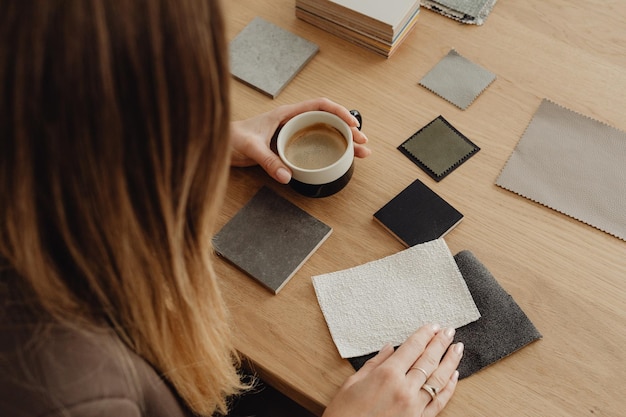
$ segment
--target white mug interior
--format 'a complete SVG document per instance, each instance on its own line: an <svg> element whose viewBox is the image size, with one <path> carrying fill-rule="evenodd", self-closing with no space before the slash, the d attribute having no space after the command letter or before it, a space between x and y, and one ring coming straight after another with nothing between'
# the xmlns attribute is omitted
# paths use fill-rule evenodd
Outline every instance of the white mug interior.
<svg viewBox="0 0 626 417"><path fill-rule="evenodd" d="M350 127L340 118L334 114L323 111L309 111L298 115L288 121L279 132L277 139L277 149L280 159L292 170L292 178L304 184L317 185L328 184L342 177L352 166L354 158L354 151L352 131ZM338 160L327 166L316 169L306 169L295 165L286 158L284 150L288 140L297 132L306 127L318 123L325 123L337 129L346 141L346 150Z"/></svg>

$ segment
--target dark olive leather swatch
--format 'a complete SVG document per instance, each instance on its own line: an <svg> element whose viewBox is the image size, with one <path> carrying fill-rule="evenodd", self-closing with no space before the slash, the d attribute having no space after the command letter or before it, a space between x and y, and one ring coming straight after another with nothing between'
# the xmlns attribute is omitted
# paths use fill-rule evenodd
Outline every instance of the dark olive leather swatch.
<svg viewBox="0 0 626 417"><path fill-rule="evenodd" d="M435 180L439 181L449 174L481 149L454 127L442 116L439 116L419 130L399 146L399 150L427 173Z"/></svg>

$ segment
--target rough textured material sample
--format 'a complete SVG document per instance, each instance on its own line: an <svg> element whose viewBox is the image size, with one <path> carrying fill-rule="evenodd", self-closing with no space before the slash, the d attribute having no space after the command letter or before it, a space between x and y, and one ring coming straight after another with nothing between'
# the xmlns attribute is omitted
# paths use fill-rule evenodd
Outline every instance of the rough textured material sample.
<svg viewBox="0 0 626 417"><path fill-rule="evenodd" d="M458 368L460 378L464 378L492 364L513 353L534 341L542 337L540 333L515 301L499 284L485 266L470 251L463 251L457 254L454 258L480 312L481 318L457 329L454 342L463 342L465 346L464 355ZM349 359L355 369L359 369L373 354Z"/></svg>
<svg viewBox="0 0 626 417"><path fill-rule="evenodd" d="M626 133L600 122L567 109L544 99L496 181L499 186L579 220L626 241Z"/></svg>
<svg viewBox="0 0 626 417"><path fill-rule="evenodd" d="M273 24L257 17L244 28L231 42L229 48L231 73L235 78L273 98L277 96L283 89L312 58L318 52L319 46Z"/></svg>
<svg viewBox="0 0 626 417"><path fill-rule="evenodd" d="M246 272L275 293L279 291L332 232L331 228L264 186L214 237L213 244L216 252Z"/></svg>
<svg viewBox="0 0 626 417"><path fill-rule="evenodd" d="M465 344L464 359L459 367L460 377L466 377L491 364L511 354L532 342L542 337L540 333L515 301L499 284L486 267L470 251L463 251L455 256L455 260L466 282L476 304L481 313L481 319L457 329L455 336L455 343L460 341Z"/></svg>
<svg viewBox="0 0 626 417"><path fill-rule="evenodd" d="M459 327L478 319L480 314L443 238L415 246L388 257L345 270L313 277L313 283L320 306L340 355L345 358L361 355L376 351L388 342L400 344L421 325L437 322L444 326Z"/></svg>
<svg viewBox="0 0 626 417"><path fill-rule="evenodd" d="M481 149L455 128L443 117L439 116L400 145L398 149L434 179L439 181L449 174L474 154Z"/></svg>
<svg viewBox="0 0 626 417"><path fill-rule="evenodd" d="M398 239L408 247L443 237L463 219L463 215L446 201L423 183L419 180L415 180L374 214L374 218Z"/></svg>
<svg viewBox="0 0 626 417"><path fill-rule="evenodd" d="M421 79L420 84L424 87L460 108L464 110L496 79L496 75L460 55L453 49L441 60Z"/></svg>
<svg viewBox="0 0 626 417"><path fill-rule="evenodd" d="M494 7L496 0L422 0L422 5L427 8L437 12L445 16L467 24L471 24L482 25Z"/></svg>

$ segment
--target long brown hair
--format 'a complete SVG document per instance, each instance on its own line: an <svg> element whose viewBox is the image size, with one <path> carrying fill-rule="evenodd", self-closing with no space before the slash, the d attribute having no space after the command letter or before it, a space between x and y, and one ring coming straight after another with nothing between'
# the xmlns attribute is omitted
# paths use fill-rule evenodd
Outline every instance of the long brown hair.
<svg viewBox="0 0 626 417"><path fill-rule="evenodd" d="M18 285L23 297L56 319L86 327L109 323L129 347L145 358L168 379L195 413L209 415L216 409L225 411L224 397L241 388L224 307L211 265L210 236L227 177L229 157L228 133L229 115L227 52L220 6L216 0L86 1L82 0L0 1L0 254L21 279Z"/></svg>

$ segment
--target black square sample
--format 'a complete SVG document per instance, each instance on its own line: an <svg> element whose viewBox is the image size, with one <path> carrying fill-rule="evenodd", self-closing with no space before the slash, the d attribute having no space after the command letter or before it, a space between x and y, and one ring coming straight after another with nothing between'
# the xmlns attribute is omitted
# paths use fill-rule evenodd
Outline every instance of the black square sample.
<svg viewBox="0 0 626 417"><path fill-rule="evenodd" d="M463 219L463 215L441 197L420 181L416 180L408 186L374 214L374 218L379 222L399 240L408 247L443 237Z"/></svg>

